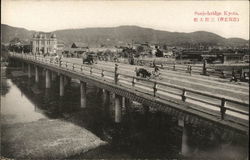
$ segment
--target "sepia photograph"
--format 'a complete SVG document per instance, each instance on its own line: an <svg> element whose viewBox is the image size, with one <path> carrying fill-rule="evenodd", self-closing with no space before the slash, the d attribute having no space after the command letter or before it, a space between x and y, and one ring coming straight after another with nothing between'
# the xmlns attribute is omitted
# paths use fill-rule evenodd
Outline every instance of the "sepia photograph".
<svg viewBox="0 0 250 160"><path fill-rule="evenodd" d="M208 1L178 0L174 1L132 0L22 0L1 0L1 59L0 152L0 159L7 160L26 159L43 160L66 159L78 160L85 159L163 159L214 160L249 160L249 15L249 1L245 0L226 1Z"/></svg>

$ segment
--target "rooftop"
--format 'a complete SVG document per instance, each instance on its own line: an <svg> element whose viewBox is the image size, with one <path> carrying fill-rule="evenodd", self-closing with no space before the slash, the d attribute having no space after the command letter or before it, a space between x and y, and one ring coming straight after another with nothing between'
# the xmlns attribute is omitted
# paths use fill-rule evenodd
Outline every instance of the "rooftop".
<svg viewBox="0 0 250 160"><path fill-rule="evenodd" d="M48 38L56 38L56 37L55 33L51 33L41 32L37 32L33 34L33 38L45 38L43 39Z"/></svg>

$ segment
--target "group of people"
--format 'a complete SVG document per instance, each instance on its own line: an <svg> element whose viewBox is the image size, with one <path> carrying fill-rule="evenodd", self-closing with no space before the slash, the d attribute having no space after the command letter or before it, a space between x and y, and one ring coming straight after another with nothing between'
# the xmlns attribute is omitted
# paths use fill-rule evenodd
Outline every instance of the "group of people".
<svg viewBox="0 0 250 160"><path fill-rule="evenodd" d="M63 57L63 55L59 55L57 54L55 55L50 57L50 62L55 61L57 63L59 63ZM44 58L46 56L45 54Z"/></svg>

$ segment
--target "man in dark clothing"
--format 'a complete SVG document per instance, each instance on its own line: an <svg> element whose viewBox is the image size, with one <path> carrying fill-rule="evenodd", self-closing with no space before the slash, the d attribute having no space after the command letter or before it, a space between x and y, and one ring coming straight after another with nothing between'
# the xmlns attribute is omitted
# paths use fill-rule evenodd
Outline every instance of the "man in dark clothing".
<svg viewBox="0 0 250 160"><path fill-rule="evenodd" d="M232 81L237 82L237 77L234 75L233 74L230 80L231 83Z"/></svg>
<svg viewBox="0 0 250 160"><path fill-rule="evenodd" d="M237 82L237 77L236 77L234 69L233 68L232 74L232 78L231 76L230 82L235 81L233 82Z"/></svg>

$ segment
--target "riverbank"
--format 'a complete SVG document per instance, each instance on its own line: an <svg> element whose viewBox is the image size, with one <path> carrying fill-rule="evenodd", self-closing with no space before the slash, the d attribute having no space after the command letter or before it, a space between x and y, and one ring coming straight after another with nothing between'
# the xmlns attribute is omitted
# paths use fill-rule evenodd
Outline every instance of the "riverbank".
<svg viewBox="0 0 250 160"><path fill-rule="evenodd" d="M65 121L56 119L57 120L46 120L42 119L34 122L25 123L7 124L2 124L2 138L1 142L2 154L4 157L11 158L22 158L26 159L31 158L39 159L58 158L63 158L68 157L74 155L78 153L83 153L90 150L101 146L107 143L103 141L86 129ZM3 118L8 118L7 116L3 115Z"/></svg>

